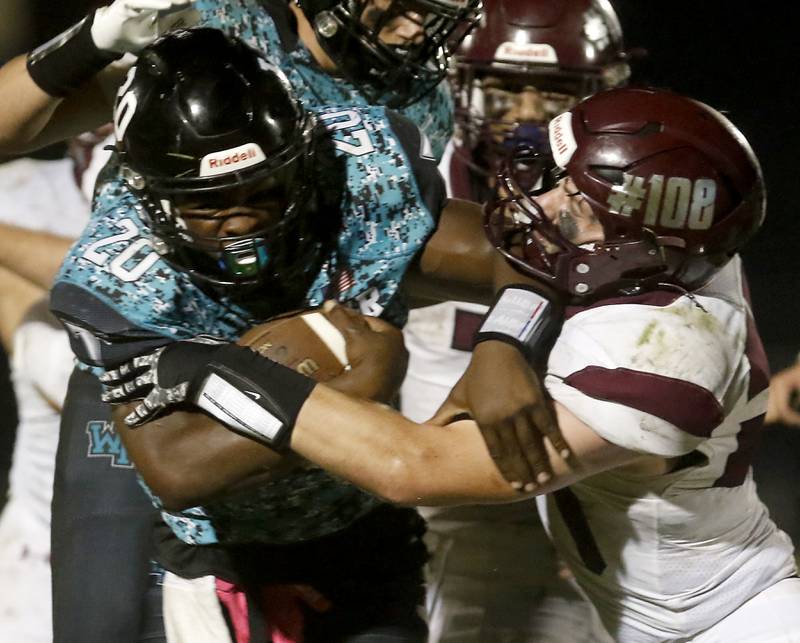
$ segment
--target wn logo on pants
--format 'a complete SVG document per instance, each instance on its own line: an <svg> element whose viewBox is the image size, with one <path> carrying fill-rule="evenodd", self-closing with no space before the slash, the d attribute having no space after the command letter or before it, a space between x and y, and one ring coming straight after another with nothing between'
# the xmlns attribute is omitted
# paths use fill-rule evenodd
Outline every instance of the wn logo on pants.
<svg viewBox="0 0 800 643"><path fill-rule="evenodd" d="M120 437L115 431L113 423L100 420L88 422L86 428L88 439L88 457L106 457L110 459L111 466L117 468L134 468Z"/></svg>

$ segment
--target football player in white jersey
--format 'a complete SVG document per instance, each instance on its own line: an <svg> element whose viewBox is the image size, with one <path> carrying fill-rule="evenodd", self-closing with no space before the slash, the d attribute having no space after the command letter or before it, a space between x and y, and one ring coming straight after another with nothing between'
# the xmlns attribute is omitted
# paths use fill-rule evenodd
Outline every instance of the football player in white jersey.
<svg viewBox="0 0 800 643"><path fill-rule="evenodd" d="M0 640L24 643L46 643L53 640L50 613L50 508L60 412L73 364L73 359L66 332L47 311L46 292L71 242L88 219L89 204L76 183L75 167L70 159L42 160L22 158L0 165L0 321L4 347L10 355L11 374L19 418L9 480L8 498L0 518L0 585L7 589L0 594Z"/></svg>
<svg viewBox="0 0 800 643"><path fill-rule="evenodd" d="M487 444L462 403L453 395L430 423L417 424L386 407L349 398L320 384L298 396L294 372L270 361L261 373L221 374L213 364L181 372L185 346L135 360L135 379L123 387L125 368L110 378L110 396L129 401L153 389L144 406L125 418L132 425L168 406L158 381L186 380L184 403L210 399L250 421L246 438L231 430L232 439L256 439L268 447L289 449L366 489L399 504L438 505L514 501L535 495L551 537L614 639L621 642L680 641L709 642L797 641L800 634L800 588L791 541L770 519L752 481L749 460L765 414L769 379L766 358L750 311L737 252L762 225L766 194L759 164L742 134L721 113L693 100L661 90L617 89L596 94L552 121L549 130L553 158L521 149L509 164L487 218L487 231L508 263L508 276L477 337L506 340L508 349L526 356L545 383L571 456L548 449L554 477L538 487L510 483L504 476L503 449L524 449L526 444ZM329 317L342 328L357 324L342 307L329 305ZM541 175L541 189L523 189L516 171ZM265 390L270 402L249 403L241 390ZM227 344L219 355L247 350Z"/></svg>
<svg viewBox="0 0 800 643"><path fill-rule="evenodd" d="M508 0L486 0L480 24L465 38L454 59L452 81L455 106L456 134L447 147L440 166L450 196L484 203L492 192L498 167L510 150L523 143L542 151L548 151L547 126L552 118L594 92L623 84L630 74L620 23L611 4L604 0L570 0L563 2ZM432 416L469 365L473 336L487 307L472 300L437 303L412 310L403 333L409 353L409 371L401 389L401 409L409 418L419 422ZM502 430L501 425L532 420L531 408L499 408L484 401L476 418L486 430ZM534 475L544 470L531 463Z"/></svg>
<svg viewBox="0 0 800 643"><path fill-rule="evenodd" d="M452 80L455 105L456 136L449 143L440 167L450 196L482 203L490 196L499 162L517 145L523 143L547 150L547 125L551 118L573 106L580 98L625 81L630 73L618 17L609 3L596 0L572 0L556 4L540 0L486 0L481 22L466 38L454 57ZM410 314L404 333L410 356L408 375L402 389L402 411L413 420L425 420L434 414L469 363L472 336L487 307L468 303L447 302L416 309Z"/></svg>
<svg viewBox="0 0 800 643"><path fill-rule="evenodd" d="M482 20L460 46L454 59L452 79L457 131L440 166L450 196L481 202L490 197L498 164L518 144L525 143L545 152L548 148L547 125L551 118L575 105L581 97L624 82L630 74L620 24L611 4L594 0L571 0L564 2L517 0L485 0ZM511 551L523 558L533 556L531 541L547 542L533 507L523 504L452 509L424 508L432 552L428 598L431 643L458 639L467 633L487 639L498 638L504 630L514 630L519 638L527 631L527 640L597 641L601 635L585 625L588 608L583 600L565 591L557 609L541 587L554 585L552 566L519 565ZM488 306L466 301L449 301L412 309L403 332L409 355L408 371L401 390L401 410L408 418L420 422L432 417L469 365L473 340ZM483 404L491 414L474 416L490 430L503 430L503 426L531 417L530 408ZM560 617L553 631L541 613L557 611ZM482 559L472 555L475 545L481 547ZM501 604L495 598L499 593L505 597ZM494 571L487 575L486 562Z"/></svg>

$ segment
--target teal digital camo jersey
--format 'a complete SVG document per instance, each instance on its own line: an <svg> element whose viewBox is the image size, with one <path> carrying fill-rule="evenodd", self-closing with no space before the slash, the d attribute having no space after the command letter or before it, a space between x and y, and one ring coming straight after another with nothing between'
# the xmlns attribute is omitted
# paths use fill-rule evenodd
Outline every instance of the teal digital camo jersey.
<svg viewBox="0 0 800 643"><path fill-rule="evenodd" d="M289 10L287 0L196 0L195 6L202 15L202 25L218 28L231 35L241 39L265 55L286 74L297 96L306 107L315 108L330 105L367 105L367 100L355 85L341 78L334 77L319 67L308 50L297 37L294 17ZM416 103L398 110L418 126L428 138L437 161L441 160L445 147L453 132L453 102L447 83L442 81L439 86Z"/></svg>
<svg viewBox="0 0 800 643"><path fill-rule="evenodd" d="M397 292L404 273L435 228L444 199L444 187L433 160L425 155L425 142L418 129L406 119L381 107L355 108L331 107L317 112L320 140L333 141L333 146L318 145L316 172L308 183L327 195L339 195L339 203L316 209L316 216L340 216L342 224L335 245L305 296L307 305L319 305L328 297L351 303L362 311L401 324L406 313ZM94 218L71 250L57 278L51 297L51 306L70 332L73 348L84 368L98 372L155 346L204 333L232 340L261 320L245 307L202 290L184 273L175 269L154 252L148 228L135 198L112 182L103 187L96 199ZM190 544L253 542L285 543L314 538L341 529L380 502L374 498L313 467L265 485L237 499L181 512L161 512L178 537ZM341 174L329 171L337 161L345 169L345 185L325 184Z"/></svg>

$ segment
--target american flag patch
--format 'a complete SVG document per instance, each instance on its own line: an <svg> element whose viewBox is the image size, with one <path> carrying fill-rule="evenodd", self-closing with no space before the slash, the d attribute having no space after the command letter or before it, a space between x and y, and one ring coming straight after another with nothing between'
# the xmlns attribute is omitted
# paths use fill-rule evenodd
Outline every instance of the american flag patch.
<svg viewBox="0 0 800 643"><path fill-rule="evenodd" d="M352 273L349 269L344 269L339 272L337 280L337 289L338 293L343 293L351 289L355 285L355 281Z"/></svg>

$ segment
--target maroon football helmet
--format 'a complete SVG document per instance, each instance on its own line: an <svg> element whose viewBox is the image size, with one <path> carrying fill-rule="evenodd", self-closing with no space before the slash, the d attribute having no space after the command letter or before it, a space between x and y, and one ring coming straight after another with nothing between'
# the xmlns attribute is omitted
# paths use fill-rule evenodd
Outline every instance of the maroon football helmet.
<svg viewBox="0 0 800 643"><path fill-rule="evenodd" d="M493 243L517 269L546 282L573 300L621 294L633 294L669 283L692 291L705 283L760 228L765 212L765 190L759 164L743 135L719 112L697 101L663 90L622 88L604 91L589 98L551 121L549 132L552 155L546 155L529 148L519 148L500 170L494 199L486 205L486 229ZM604 229L604 242L577 246L561 235L557 226L548 219L534 197L553 186L559 177L568 175ZM515 176L522 171L527 185L533 172L542 180L536 191L523 189Z"/></svg>
<svg viewBox="0 0 800 643"><path fill-rule="evenodd" d="M465 38L456 54L453 77L457 139L456 152L468 166L485 177L494 173L500 160L516 144L524 142L544 150L547 145L547 124L552 117L572 107L579 99L600 90L617 86L626 81L630 73L618 19L608 0L484 0L484 14L477 28ZM520 119L509 119L508 107L513 97L527 87L534 87L543 97L537 108Z"/></svg>

